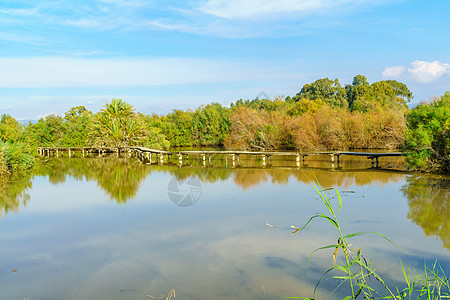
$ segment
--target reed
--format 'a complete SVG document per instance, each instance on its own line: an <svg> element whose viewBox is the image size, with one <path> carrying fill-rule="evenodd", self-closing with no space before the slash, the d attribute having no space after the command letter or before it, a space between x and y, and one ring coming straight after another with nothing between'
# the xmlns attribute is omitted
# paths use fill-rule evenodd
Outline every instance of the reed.
<svg viewBox="0 0 450 300"><path fill-rule="evenodd" d="M318 251L328 249L334 249L332 257L333 263L330 269L326 270L315 286L312 298L302 297L286 297L294 299L306 299L311 300L316 299L316 291L323 280L329 276L339 281L339 285L333 292L342 287L347 287L345 300L360 298L369 299L400 299L417 300L422 299L433 300L450 299L449 278L445 274L437 260L431 268L425 265L423 274L409 268L407 272L402 263L402 268L406 287L402 289L396 288L391 290L388 285L375 270L371 263L371 260L363 256L362 249L357 249L350 244L348 240L367 234L375 234L381 237L390 243L395 244L384 235L376 231L362 232L357 232L345 234L339 222L339 214L342 208L342 199L338 190L334 189L322 189L320 185L312 182L313 185L326 208L326 213L320 212L310 217L303 227L290 226L295 230L291 234L301 233L314 219L320 218L327 221L337 232L337 243L323 246L316 249L310 254L305 272L306 272L313 254ZM335 190L338 208L331 202L331 198L328 193L331 190Z"/></svg>
<svg viewBox="0 0 450 300"><path fill-rule="evenodd" d="M167 295L163 295L158 297L154 297L154 296L147 294L149 295L145 295L148 297L157 300L155 299L167 300L171 300L171 299L176 297L175 291L174 287Z"/></svg>

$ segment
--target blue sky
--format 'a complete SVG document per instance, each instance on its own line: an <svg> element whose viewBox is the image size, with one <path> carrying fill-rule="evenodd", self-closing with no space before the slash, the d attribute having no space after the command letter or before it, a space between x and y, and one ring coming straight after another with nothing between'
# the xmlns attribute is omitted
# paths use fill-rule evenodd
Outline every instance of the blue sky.
<svg viewBox="0 0 450 300"><path fill-rule="evenodd" d="M396 0L196 0L189 1L169 0L162 1L145 0L50 0L44 1L0 0L0 113L7 113L18 119L36 119L50 113L62 114L73 106L83 105L95 112L111 98L122 98L136 107L138 111L149 113L166 113L174 109L194 108L214 101L226 105L238 99L253 99L263 91L272 98L283 95L295 95L303 85L322 77L338 78L342 84L350 83L354 75L365 74L370 82L386 79L393 79L406 83L415 96L412 105L450 90L450 1Z"/></svg>

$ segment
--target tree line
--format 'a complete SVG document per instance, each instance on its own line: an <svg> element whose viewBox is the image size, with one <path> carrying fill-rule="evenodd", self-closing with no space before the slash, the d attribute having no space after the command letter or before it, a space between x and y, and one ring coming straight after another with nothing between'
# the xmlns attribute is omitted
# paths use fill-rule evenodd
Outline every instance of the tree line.
<svg viewBox="0 0 450 300"><path fill-rule="evenodd" d="M397 148L403 148L410 152L407 160L412 168L444 172L449 172L450 92L430 103L423 103L413 110L406 105L412 98L412 94L405 84L392 80L385 80L370 84L365 76L356 75L351 84L342 86L337 79L324 78L304 85L294 97L278 97L273 100L266 99L238 100L226 108L217 102L201 106L194 110L174 110L167 115L145 114L136 111L132 105L121 99L113 99L95 114L82 106L73 107L63 115L49 115L35 123L21 124L9 115L2 115L0 122L0 174L13 173L27 168L33 164L33 154L38 146L72 147L93 146L123 147L136 145L166 150L170 147L202 147L206 146L225 147L229 149L262 150L296 149L301 150Z"/></svg>
<svg viewBox="0 0 450 300"><path fill-rule="evenodd" d="M162 171L167 172L181 180L194 176L198 178L203 183L213 183L219 181L232 180L235 185L245 190L267 182L271 182L281 185L286 184L292 179L309 184L309 178L315 178L324 186L347 186L350 182L359 185L372 185L376 183L398 182L405 178L401 174L382 172L319 172L312 170L298 172L294 169L267 169L245 168L240 169L212 168L206 168L200 167L175 169L163 164L158 169L148 168L137 160L119 159L111 157L104 157L100 159L50 159L41 164L37 164L33 173L28 173L11 183L0 182L0 218L27 205L30 198L29 193L34 176L43 176L48 177L50 184L57 185L63 183L67 180L68 176L80 180L95 181L111 200L117 203L125 203L134 198L138 191L140 185L151 172ZM407 217L413 222L421 227L427 236L435 236L441 239L445 248L450 249L450 218L445 217L450 213L450 202L448 201L449 181L435 176L416 176L407 176L406 181L401 190L408 202L409 210Z"/></svg>

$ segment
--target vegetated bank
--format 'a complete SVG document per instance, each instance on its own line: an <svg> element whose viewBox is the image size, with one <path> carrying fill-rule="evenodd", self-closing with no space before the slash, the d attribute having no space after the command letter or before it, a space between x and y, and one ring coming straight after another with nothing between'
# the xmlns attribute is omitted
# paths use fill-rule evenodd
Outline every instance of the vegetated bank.
<svg viewBox="0 0 450 300"><path fill-rule="evenodd" d="M120 99L113 99L96 114L81 106L75 107L66 112L64 116L50 115L33 124L20 125L11 116L3 115L1 123L1 140L17 147L25 149L24 153L32 153L39 146L69 147L98 146L118 147L139 145L150 148L166 149L170 147L215 146L224 146L229 149L252 150L269 150L296 149L300 150L402 148L405 144L405 138L411 142L417 135L412 132L417 128L429 127L416 125L427 121L415 116L416 109L410 110L407 105L413 95L404 84L393 80L380 81L370 84L364 76L358 75L353 78L353 83L342 86L337 79L333 80L325 78L306 85L293 97L276 97L273 101L268 99L239 100L227 107L215 102L192 110L174 110L166 115L149 115L136 112L132 105ZM406 147L411 153L408 162L417 169L446 172L432 158L419 160L414 159L415 155L423 150L420 145L407 142ZM439 101L439 105L429 104L431 110L448 111L448 100ZM431 135L430 139L440 139L447 134L447 140L443 140L444 149L448 149L448 126L443 124L443 132L440 136ZM436 143L430 142L430 148L434 147ZM448 99L447 93L441 99ZM419 154L422 159L426 154Z"/></svg>
<svg viewBox="0 0 450 300"><path fill-rule="evenodd" d="M31 168L34 163L34 157L32 154L32 147L22 140L24 131L24 126L22 125L9 115L2 115L0 122L0 181L4 181L8 179L12 176L17 176Z"/></svg>
<svg viewBox="0 0 450 300"><path fill-rule="evenodd" d="M409 165L419 170L436 171L443 173L450 174L450 92L446 92L443 96L435 99L429 103L422 103L408 113L407 119L408 123L408 128L406 136L406 140L404 148L408 151L407 161Z"/></svg>

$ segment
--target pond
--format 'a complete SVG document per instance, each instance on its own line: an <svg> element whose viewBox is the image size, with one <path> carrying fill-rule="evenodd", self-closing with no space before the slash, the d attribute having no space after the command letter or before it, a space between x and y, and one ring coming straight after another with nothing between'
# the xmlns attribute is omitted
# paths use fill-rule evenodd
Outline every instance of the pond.
<svg viewBox="0 0 450 300"><path fill-rule="evenodd" d="M402 284L401 262L419 270L438 259L446 273L450 274L450 177L409 173L397 170L402 163L398 158L386 158L381 166L385 169L371 168L369 160L362 158L345 158L339 168L332 167L328 158L312 157L299 167L287 159L273 160L270 165L262 165L258 159L243 159L241 165L232 167L217 156L205 168L199 160L191 159L188 165L146 165L133 158L118 157L64 158L44 158L31 176L12 183L0 185L0 299L149 299L167 294L175 288L177 299L281 299L294 296L311 297L315 285L325 271L332 266L332 249L316 252L305 270L309 255L314 249L337 242L337 232L330 224L320 220L313 221L303 233L291 235L293 226L300 227L315 213L326 209L318 198L310 180L316 178L324 188L333 187L341 191L343 204L339 218L345 232L376 231L386 235L395 245L374 234L355 238L351 242L372 260L372 264L392 288ZM337 283L329 278L320 285L319 299L343 298L340 289L330 296Z"/></svg>

